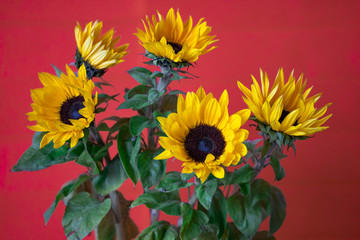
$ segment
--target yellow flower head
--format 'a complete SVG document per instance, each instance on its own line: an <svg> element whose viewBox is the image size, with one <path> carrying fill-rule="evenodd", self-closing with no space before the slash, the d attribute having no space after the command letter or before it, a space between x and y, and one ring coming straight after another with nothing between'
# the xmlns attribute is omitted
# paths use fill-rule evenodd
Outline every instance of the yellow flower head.
<svg viewBox="0 0 360 240"><path fill-rule="evenodd" d="M48 144L52 139L54 143L54 148L60 148L67 140L71 139L70 147L74 147L80 138L84 136L83 129L87 128L94 119L95 115L95 107L97 103L97 92L93 99L92 92L94 88L94 84L91 80L87 80L85 67L83 64L78 71L78 76L66 65L67 75L62 73L60 78L56 76L46 73L39 73L39 79L45 87L31 90L31 96L34 102L31 104L33 111L27 114L29 121L37 121L36 125L29 126L30 129L35 131L48 132L42 139L40 146L41 148Z"/></svg>
<svg viewBox="0 0 360 240"><path fill-rule="evenodd" d="M158 15L158 21L155 15L152 16L152 23L147 15L146 18L148 27L144 21L143 21L145 32L139 29L135 34L140 41L140 44L149 52L159 57L163 57L171 60L174 62L195 62L199 56L204 54L214 49L214 46L209 48L210 45L219 40L214 40L215 36L209 36L211 29L204 20L203 17L194 27L191 15L189 18L184 24L178 10L175 17L174 9L172 7L167 14L166 18L165 20L159 12Z"/></svg>
<svg viewBox="0 0 360 240"><path fill-rule="evenodd" d="M327 129L329 127L322 126L331 116L331 114L322 118L331 104L327 104L319 109L315 108L315 103L319 100L321 93L309 97L312 87L306 89L306 79L304 82L302 74L296 82L292 72L286 84L284 80L283 68L279 70L274 83L270 88L268 76L260 70L261 80L261 89L256 79L252 75L253 83L250 89L246 88L242 83L238 82L238 86L245 96L243 96L244 101L255 116L258 121L270 126L275 131L284 133L291 136L310 136L317 132Z"/></svg>
<svg viewBox="0 0 360 240"><path fill-rule="evenodd" d="M122 58L127 54L126 50L128 46L128 44L121 45L116 47L114 46L120 41L120 36L113 39L114 30L112 29L101 36L102 26L102 22L95 21L94 23L91 22L87 24L83 31L79 23L78 22L75 28L75 36L77 45L76 64L78 68L84 63L85 63L88 74L89 79L93 77L93 76L100 77L104 74L107 69L114 66L119 63L124 61Z"/></svg>
<svg viewBox="0 0 360 240"><path fill-rule="evenodd" d="M160 137L159 143L166 150L155 158L158 159L167 159L173 156L183 162L183 173L190 173L195 172L196 176L200 178L203 183L206 180L211 172L217 178L224 178L224 170L222 166L236 165L240 160L241 157L247 155L247 148L242 142L248 138L248 131L240 128L247 120L250 115L250 110L246 109L229 116L228 111L228 94L226 90L222 93L219 101L213 97L212 93L206 94L201 86L196 93L192 92L187 93L185 100L181 94L178 98L177 113L172 113L166 118L162 117L158 117L162 129L168 137Z"/></svg>

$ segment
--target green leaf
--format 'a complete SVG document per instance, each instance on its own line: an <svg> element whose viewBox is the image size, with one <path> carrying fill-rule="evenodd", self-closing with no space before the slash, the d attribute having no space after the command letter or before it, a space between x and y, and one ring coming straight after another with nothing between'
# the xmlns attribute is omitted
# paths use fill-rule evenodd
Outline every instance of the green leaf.
<svg viewBox="0 0 360 240"><path fill-rule="evenodd" d="M158 155L158 153L154 153L148 150L146 150L141 153L138 156L137 166L140 174L140 178L142 183L142 185L145 190L145 191L151 187L156 183L165 175L166 167L166 160L153 160L154 156Z"/></svg>
<svg viewBox="0 0 360 240"><path fill-rule="evenodd" d="M269 140L266 140L264 143L262 150L261 157L264 158L271 146L272 145Z"/></svg>
<svg viewBox="0 0 360 240"><path fill-rule="evenodd" d="M166 192L162 192L155 189L152 189L147 192L141 195L132 203L132 207L138 206L139 205L144 204L149 208L154 209L158 209L164 212L169 215L176 215L176 216L180 215L180 205L181 201L179 193L179 191Z"/></svg>
<svg viewBox="0 0 360 240"><path fill-rule="evenodd" d="M96 192L101 195L104 196L117 189L121 186L128 177L127 173L125 171L119 156L116 156L103 170L98 176L93 179L93 184Z"/></svg>
<svg viewBox="0 0 360 240"><path fill-rule="evenodd" d="M250 192L250 183L241 183L243 184L239 184L240 189L242 194L245 196L249 194Z"/></svg>
<svg viewBox="0 0 360 240"><path fill-rule="evenodd" d="M232 218L236 226L239 230L241 232L250 240L256 233L262 221L262 212L260 207L252 205L250 196L244 196L237 192L226 200L226 204L230 217Z"/></svg>
<svg viewBox="0 0 360 240"><path fill-rule="evenodd" d="M71 150L68 144L64 144L61 148L54 149L52 141L41 149L39 149L41 140L46 133L42 132L35 132L33 137L32 144L23 154L18 161L16 165L14 165L11 171L13 172L26 171L35 171L44 169L53 165L64 163L70 161L76 160L83 151L84 147L81 141L73 148Z"/></svg>
<svg viewBox="0 0 360 240"><path fill-rule="evenodd" d="M97 105L101 105L100 104L109 102L111 100L117 101L116 98L119 94L111 95L109 95L104 93L100 93L99 95L98 93L98 100Z"/></svg>
<svg viewBox="0 0 360 240"><path fill-rule="evenodd" d="M270 206L270 205L271 185L269 183L262 179L257 179L252 183L251 188L251 203L253 206L257 206L257 205L261 206L265 209L268 210Z"/></svg>
<svg viewBox="0 0 360 240"><path fill-rule="evenodd" d="M280 189L272 185L271 190L271 200L270 221L270 227L269 231L270 235L273 235L281 226L286 216L286 201L284 196Z"/></svg>
<svg viewBox="0 0 360 240"><path fill-rule="evenodd" d="M102 86L108 86L112 87L112 84L111 84L107 82L94 82L94 85L102 90L103 90Z"/></svg>
<svg viewBox="0 0 360 240"><path fill-rule="evenodd" d="M234 184L238 184L249 183L252 179L254 175L254 170L252 166L248 164L243 165L241 168L234 171L230 176L225 178L225 183L228 185Z"/></svg>
<svg viewBox="0 0 360 240"><path fill-rule="evenodd" d="M103 122L99 124L96 128L97 131L110 131L110 129L108 125L104 122Z"/></svg>
<svg viewBox="0 0 360 240"><path fill-rule="evenodd" d="M217 187L217 181L216 179L212 179L214 180L207 181L204 183L196 186L195 190L196 194L197 197L200 203L207 209L209 209L212 201L213 195L215 194Z"/></svg>
<svg viewBox="0 0 360 240"><path fill-rule="evenodd" d="M59 68L52 64L51 65L54 69L57 77L60 78L62 73L63 73Z"/></svg>
<svg viewBox="0 0 360 240"><path fill-rule="evenodd" d="M145 68L137 67L131 68L133 69L128 70L128 73L139 83L143 85L151 85L151 82L150 77L152 74L152 72Z"/></svg>
<svg viewBox="0 0 360 240"><path fill-rule="evenodd" d="M156 188L157 189L163 191L168 191L166 192L177 190L182 188L186 188L190 186L194 185L194 183L187 182L187 180L184 180L179 172L174 172L168 172L161 180L159 184Z"/></svg>
<svg viewBox="0 0 360 240"><path fill-rule="evenodd" d="M148 92L151 87L142 85L138 85L133 88L127 91L125 95L124 96L125 100L126 100L130 99L136 95L147 95Z"/></svg>
<svg viewBox="0 0 360 240"><path fill-rule="evenodd" d="M132 137L131 135L127 124L124 124L120 127L117 140L118 150L119 155L125 170L127 174L134 184L135 184L135 186L139 179L139 175L136 164L136 157L139 151L141 142L141 138L139 137Z"/></svg>
<svg viewBox="0 0 360 240"><path fill-rule="evenodd" d="M273 156L271 156L270 159L270 163L273 169L275 176L275 180L279 181L285 177L285 171L283 167L281 165L279 159Z"/></svg>
<svg viewBox="0 0 360 240"><path fill-rule="evenodd" d="M252 240L275 240L277 239L273 236L269 236L269 232L267 231L259 231L259 233L258 231Z"/></svg>
<svg viewBox="0 0 360 240"><path fill-rule="evenodd" d="M177 106L177 104L178 96L174 95L171 95L170 93L166 95L165 95L162 100L161 103L161 112L165 112L169 111L172 112L176 112Z"/></svg>
<svg viewBox="0 0 360 240"><path fill-rule="evenodd" d="M151 104L153 104L162 94L157 90L153 88L149 90L148 95L148 102Z"/></svg>
<svg viewBox="0 0 360 240"><path fill-rule="evenodd" d="M102 202L90 196L90 194L86 192L81 192L73 197L68 201L62 221L63 226L68 240L82 239L88 235L100 222L110 209L111 205L110 199L106 199Z"/></svg>
<svg viewBox="0 0 360 240"><path fill-rule="evenodd" d="M227 225L226 230L221 240L249 240L249 238L244 238L244 235L238 230L236 226L233 222L228 222Z"/></svg>
<svg viewBox="0 0 360 240"><path fill-rule="evenodd" d="M45 225L47 224L49 220L55 209L60 201L66 197L71 193L84 182L90 179L91 178L87 175L80 175L79 178L68 183L64 186L61 189L56 196L50 207L44 212L44 215Z"/></svg>
<svg viewBox="0 0 360 240"><path fill-rule="evenodd" d="M99 169L98 169L94 160L88 151L85 149L79 157L75 162L83 166L90 168L92 172L90 173L94 174L98 174L99 173Z"/></svg>
<svg viewBox="0 0 360 240"><path fill-rule="evenodd" d="M206 224L202 226L202 231L200 235L195 239L197 240L218 240L217 235L217 227L211 224Z"/></svg>
<svg viewBox="0 0 360 240"><path fill-rule="evenodd" d="M155 122L152 121L145 117L136 115L136 116L131 117L129 125L129 129L132 136L139 136L142 132L144 128L152 128L156 127L156 126Z"/></svg>
<svg viewBox="0 0 360 240"><path fill-rule="evenodd" d="M199 210L195 210L187 203L182 203L181 206L181 215L183 219L183 223L181 227L180 234L182 240L191 240L195 238L201 234L203 225L207 223L209 219L205 213Z"/></svg>
<svg viewBox="0 0 360 240"><path fill-rule="evenodd" d="M217 227L218 231L217 237L220 238L224 233L226 227L227 219L227 213L226 202L223 194L221 190L217 189L214 195L212 200L210 209L208 210L209 222Z"/></svg>
<svg viewBox="0 0 360 240"><path fill-rule="evenodd" d="M147 228L143 230L139 236L138 235L137 240L178 240L180 239L176 230L174 226L170 225L171 224L165 221L160 221L154 223Z"/></svg>
<svg viewBox="0 0 360 240"><path fill-rule="evenodd" d="M146 95L138 94L120 104L117 110L122 109L131 109L136 110L141 109L151 104L151 103L148 102L148 96Z"/></svg>
<svg viewBox="0 0 360 240"><path fill-rule="evenodd" d="M96 240L113 240L115 236L116 232L114 224L114 217L111 211L109 211L99 224L96 229Z"/></svg>

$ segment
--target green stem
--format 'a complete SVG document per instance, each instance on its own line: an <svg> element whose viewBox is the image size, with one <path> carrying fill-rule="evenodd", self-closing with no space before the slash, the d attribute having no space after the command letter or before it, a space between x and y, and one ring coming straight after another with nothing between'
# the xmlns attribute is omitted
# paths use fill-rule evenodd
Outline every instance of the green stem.
<svg viewBox="0 0 360 240"><path fill-rule="evenodd" d="M121 223L121 207L119 203L118 195L116 191L114 191L109 194L110 195L111 203L111 207L114 218L114 224L115 230L116 240L125 240L125 235L124 237L123 229Z"/></svg>
<svg viewBox="0 0 360 240"><path fill-rule="evenodd" d="M254 176L250 183L254 182L254 181L263 169L269 165L268 162L268 161L270 158L272 153L275 149L277 147L277 143L275 142L274 141L268 150L266 154L262 157L256 161L254 161L255 163L254 169L255 171ZM265 139L264 142L268 140Z"/></svg>

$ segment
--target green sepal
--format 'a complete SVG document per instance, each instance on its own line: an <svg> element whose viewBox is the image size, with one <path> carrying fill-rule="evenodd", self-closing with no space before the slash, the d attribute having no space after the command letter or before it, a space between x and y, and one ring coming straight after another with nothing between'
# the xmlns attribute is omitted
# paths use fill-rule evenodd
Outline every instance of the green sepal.
<svg viewBox="0 0 360 240"><path fill-rule="evenodd" d="M127 173L126 172L118 155L112 160L108 164L98 176L93 179L93 184L96 192L101 195L104 196L117 189L123 184L128 177Z"/></svg>
<svg viewBox="0 0 360 240"><path fill-rule="evenodd" d="M69 200L67 204L62 222L64 228L65 234L68 240L76 240L85 238L100 222L110 209L111 203L110 199L106 199L102 202L90 196L90 194L86 192L81 192Z"/></svg>
<svg viewBox="0 0 360 240"><path fill-rule="evenodd" d="M181 214L183 221L180 232L181 239L184 240L192 240L200 235L202 231L202 227L209 221L208 217L205 213L200 210L196 210L191 207L190 204L186 203L182 203L181 206Z"/></svg>
<svg viewBox="0 0 360 240"><path fill-rule="evenodd" d="M180 240L178 233L175 227L169 223L165 221L159 221L154 223L142 231L138 237L135 239L140 240Z"/></svg>
<svg viewBox="0 0 360 240"><path fill-rule="evenodd" d="M63 74L63 73L59 68L52 64L51 65L55 71L57 77L60 78L61 78L61 74Z"/></svg>
<svg viewBox="0 0 360 240"><path fill-rule="evenodd" d="M223 235L226 227L227 219L227 214L226 201L224 196L221 190L217 189L213 197L211 204L211 206L208 211L209 220L209 224L210 223L216 226L218 230L217 233L217 237L220 239Z"/></svg>
<svg viewBox="0 0 360 240"><path fill-rule="evenodd" d="M169 215L174 215L178 216L181 214L180 207L181 201L180 197L179 192L178 190L170 192L162 192L156 189L152 189L141 195L132 203L131 207L135 207L139 205L145 204L148 208L154 209L158 209L164 212Z"/></svg>
<svg viewBox="0 0 360 240"><path fill-rule="evenodd" d="M183 179L182 175L178 172L172 171L174 172L167 172L166 174L161 180L156 188L157 189L161 191L164 191L169 192L183 188L186 188L195 184L187 181Z"/></svg>
<svg viewBox="0 0 360 240"><path fill-rule="evenodd" d="M136 115L130 118L129 127L130 132L132 136L140 136L144 128L152 128L156 127L156 125L154 121L152 121L145 117Z"/></svg>
<svg viewBox="0 0 360 240"><path fill-rule="evenodd" d="M139 83L143 85L149 85L154 87L153 82L151 79L155 77L152 76L153 73L149 70L145 68L139 67L135 67L129 70L128 71L128 72L132 77L134 79Z"/></svg>
<svg viewBox="0 0 360 240"><path fill-rule="evenodd" d="M247 164L245 164L245 165L231 173L231 175L229 174L225 177L223 181L224 181L226 185L237 184L249 183L253 178L254 174L254 169L251 165Z"/></svg>
<svg viewBox="0 0 360 240"><path fill-rule="evenodd" d="M83 150L83 144L81 140L74 148L70 148L69 144L65 144L61 147L56 149L52 146L54 146L52 141L41 149L39 149L41 141L46 132L35 132L32 140L32 144L23 154L18 161L17 164L12 167L12 172L27 171L35 171L44 169L53 165L65 163L66 162L75 160L79 157Z"/></svg>
<svg viewBox="0 0 360 240"><path fill-rule="evenodd" d="M141 142L141 138L139 137L134 137L130 134L129 127L126 123L120 126L119 133L118 132L117 142L118 152L124 168L127 174L134 184L136 185L139 179L139 175L138 170L136 164L136 157L139 151Z"/></svg>
<svg viewBox="0 0 360 240"><path fill-rule="evenodd" d="M46 226L50 218L57 206L59 202L69 195L78 187L83 183L91 178L87 175L80 175L77 180L73 180L64 185L57 194L54 201L52 203L50 207L45 211L43 216L45 221L45 224Z"/></svg>
<svg viewBox="0 0 360 240"><path fill-rule="evenodd" d="M275 176L275 180L278 181L279 181L285 177L285 171L283 167L281 165L279 159L273 156L271 156L270 159L270 165L272 166Z"/></svg>
<svg viewBox="0 0 360 240"><path fill-rule="evenodd" d="M195 189L196 194L197 198L202 205L207 209L209 209L210 208L213 196L215 193L218 185L217 180L218 179L212 179L214 180L207 181L204 183L196 186Z"/></svg>
<svg viewBox="0 0 360 240"><path fill-rule="evenodd" d="M160 181L161 178L165 175L166 169L166 160L155 160L154 157L158 155L163 149L162 148L155 152L151 152L150 150L146 150L137 155L137 159L138 157L137 165L138 171L139 169L140 178L143 188L146 191L155 184Z"/></svg>

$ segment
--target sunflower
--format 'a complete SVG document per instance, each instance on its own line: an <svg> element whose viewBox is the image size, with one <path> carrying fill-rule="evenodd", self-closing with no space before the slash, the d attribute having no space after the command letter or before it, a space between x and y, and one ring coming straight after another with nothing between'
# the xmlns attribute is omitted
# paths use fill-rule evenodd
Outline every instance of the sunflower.
<svg viewBox="0 0 360 240"><path fill-rule="evenodd" d="M39 73L39 79L45 87L31 90L31 96L34 103L31 104L33 111L27 114L29 121L37 121L36 125L29 126L30 129L35 131L48 132L44 135L40 144L40 148L45 147L52 139L54 143L54 148L60 148L67 140L71 139L70 147L74 147L80 138L84 136L83 129L87 128L94 119L95 115L95 106L97 103L97 92L93 99L92 92L94 88L94 84L91 80L87 80L85 67L83 64L78 71L78 76L66 65L67 75L62 73L60 78L47 73Z"/></svg>
<svg viewBox="0 0 360 240"><path fill-rule="evenodd" d="M94 23L88 23L83 31L79 23L78 22L75 28L75 36L77 44L77 51L75 56L76 64L78 68L84 63L86 67L88 77L90 80L93 76L97 77L101 77L105 72L109 68L125 60L121 59L127 54L126 50L129 44L126 44L115 47L115 45L119 42L120 38L119 36L113 39L114 30L112 29L101 36L102 26L102 22L95 21Z"/></svg>
<svg viewBox="0 0 360 240"><path fill-rule="evenodd" d="M216 48L213 46L209 48L209 45L219 40L214 40L215 36L209 36L211 29L204 20L203 17L194 27L191 15L189 18L184 24L178 10L175 18L174 8L170 8L165 20L158 11L158 21L154 14L152 17L152 23L147 15L146 18L148 27L144 21L143 21L145 32L139 29L135 34L140 41L140 44L149 52L159 57L167 58L174 62L195 62L199 56L204 54Z"/></svg>
<svg viewBox="0 0 360 240"><path fill-rule="evenodd" d="M306 79L304 82L302 74L296 82L292 72L287 82L285 84L283 69L279 69L274 83L270 89L268 75L260 69L261 81L261 89L256 79L252 75L253 83L250 89L246 88L241 82L238 82L238 86L245 96L243 96L244 101L255 116L257 120L266 125L271 126L272 130L283 133L290 136L301 137L307 137L328 128L327 126L322 126L331 116L331 114L323 117L331 103L327 104L319 109L315 108L315 103L320 99L321 93L309 97L312 87L306 89Z"/></svg>
<svg viewBox="0 0 360 240"><path fill-rule="evenodd" d="M167 118L161 117L157 118L163 131L168 137L160 137L159 143L165 150L154 159L167 159L173 156L183 162L182 173L190 173L195 172L196 176L203 182L207 179L210 173L219 178L224 178L224 170L221 165L225 166L236 165L239 161L241 157L246 155L247 151L246 147L242 142L248 138L248 131L240 128L247 120L250 115L250 109L242 110L230 116L228 113L228 94L226 90L222 93L219 101L213 97L212 93L206 94L201 86L196 93L192 92L187 93L185 100L181 94L178 98L177 113L171 113Z"/></svg>

